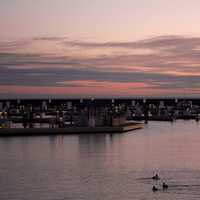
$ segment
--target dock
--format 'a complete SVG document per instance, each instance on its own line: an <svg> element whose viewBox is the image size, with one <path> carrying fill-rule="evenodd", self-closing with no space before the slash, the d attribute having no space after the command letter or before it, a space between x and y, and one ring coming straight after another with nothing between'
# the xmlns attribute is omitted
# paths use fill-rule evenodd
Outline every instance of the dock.
<svg viewBox="0 0 200 200"><path fill-rule="evenodd" d="M108 134L106 133L112 134L128 132L134 130L143 128L143 123L129 123L124 125L113 127L108 126L98 127L75 127L55 128L1 128L0 131L0 137L19 136L30 136L49 135L61 135L80 134Z"/></svg>

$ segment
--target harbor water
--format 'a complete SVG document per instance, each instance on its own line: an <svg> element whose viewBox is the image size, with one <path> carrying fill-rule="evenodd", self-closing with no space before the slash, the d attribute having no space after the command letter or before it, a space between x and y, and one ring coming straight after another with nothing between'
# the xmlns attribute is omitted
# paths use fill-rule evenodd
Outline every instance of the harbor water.
<svg viewBox="0 0 200 200"><path fill-rule="evenodd" d="M5 200L94 200L150 200L167 200L171 199L176 200L195 200L200 199L200 123L192 121L160 122L149 122L143 129L121 134L94 134L68 135L29 137L20 137L0 138L0 199ZM168 190L162 191L162 182L166 182L169 186ZM155 181L150 178L157 173L162 179ZM159 190L155 192L151 191L154 184Z"/></svg>

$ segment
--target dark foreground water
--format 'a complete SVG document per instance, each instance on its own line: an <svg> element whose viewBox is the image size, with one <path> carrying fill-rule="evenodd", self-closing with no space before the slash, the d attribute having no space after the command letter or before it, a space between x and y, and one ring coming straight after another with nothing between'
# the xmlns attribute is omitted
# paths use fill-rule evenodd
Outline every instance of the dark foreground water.
<svg viewBox="0 0 200 200"><path fill-rule="evenodd" d="M187 200L200 199L200 123L192 121L179 121L174 123L162 122L150 122L144 129L123 134L109 135L79 135L46 137L26 137L0 138L0 200L92 200L130 200L134 199L143 200L177 200L175 199ZM160 189L163 180L169 184L169 189L165 191L152 192L152 186L157 185ZM159 173L162 179L161 181L154 181L150 179L155 173Z"/></svg>

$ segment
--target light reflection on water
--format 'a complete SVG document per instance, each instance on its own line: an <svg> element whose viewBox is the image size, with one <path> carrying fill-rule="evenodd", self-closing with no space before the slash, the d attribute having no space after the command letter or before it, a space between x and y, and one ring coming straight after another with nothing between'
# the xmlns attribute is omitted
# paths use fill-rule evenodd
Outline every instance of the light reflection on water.
<svg viewBox="0 0 200 200"><path fill-rule="evenodd" d="M200 199L200 124L193 121L178 121L174 123L162 122L151 122L143 129L123 134L73 135L66 136L22 137L0 138L0 199L7 200L17 200L26 199L33 200L37 199L42 200L87 199L112 200L110 199L120 200L139 199L143 200L150 199L191 199ZM154 194L151 189L154 184L161 189L162 180L169 184L169 190L165 191L160 190ZM163 178L159 181L154 181L150 179L156 172Z"/></svg>

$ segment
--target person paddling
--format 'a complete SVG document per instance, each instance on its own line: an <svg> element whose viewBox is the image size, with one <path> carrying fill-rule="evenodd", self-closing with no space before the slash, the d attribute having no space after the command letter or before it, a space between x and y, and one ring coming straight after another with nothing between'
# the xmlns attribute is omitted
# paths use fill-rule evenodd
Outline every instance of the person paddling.
<svg viewBox="0 0 200 200"><path fill-rule="evenodd" d="M157 175L159 174L155 174L152 178L154 180L159 180L161 178Z"/></svg>
<svg viewBox="0 0 200 200"><path fill-rule="evenodd" d="M168 189L168 185L164 182L163 183L163 190L164 190Z"/></svg>
<svg viewBox="0 0 200 200"><path fill-rule="evenodd" d="M155 186L153 186L152 191L155 191L153 192L158 191L158 188Z"/></svg>

